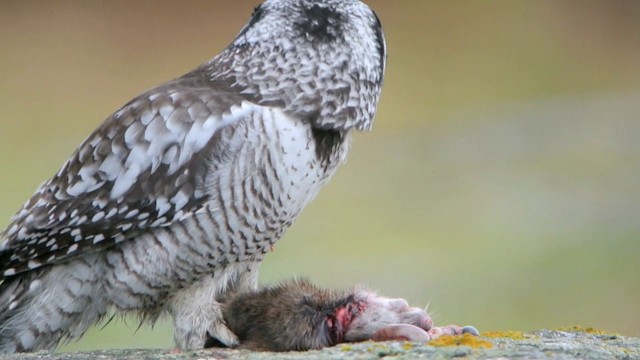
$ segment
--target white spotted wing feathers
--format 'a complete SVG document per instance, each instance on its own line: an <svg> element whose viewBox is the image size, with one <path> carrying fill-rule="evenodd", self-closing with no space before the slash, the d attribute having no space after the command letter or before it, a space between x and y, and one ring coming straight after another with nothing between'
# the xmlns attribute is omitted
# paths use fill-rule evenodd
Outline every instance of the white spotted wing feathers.
<svg viewBox="0 0 640 360"><path fill-rule="evenodd" d="M152 228L164 226L199 207L205 200L203 177L210 157L196 156L213 141L214 134L221 128L242 118L251 106L237 97L191 86L182 86L180 80L141 96L130 102L113 115L84 142L54 177L43 185L15 217L3 236L8 239L0 247L0 262L4 276L9 276L52 263L89 251L93 251L124 241Z"/></svg>

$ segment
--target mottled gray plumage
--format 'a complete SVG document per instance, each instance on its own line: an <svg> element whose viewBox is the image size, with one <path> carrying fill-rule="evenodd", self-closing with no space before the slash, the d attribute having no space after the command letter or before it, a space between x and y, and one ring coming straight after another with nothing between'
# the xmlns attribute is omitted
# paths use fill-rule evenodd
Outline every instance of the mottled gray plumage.
<svg viewBox="0 0 640 360"><path fill-rule="evenodd" d="M255 288L259 262L345 159L353 130L371 129L385 67L385 45L379 20L367 6L356 0L268 0L254 11L252 18L229 47L213 59L189 73L138 96L112 115L83 143L54 177L42 185L0 236L0 353L54 348L61 340L76 338L104 316L109 308L138 312L144 320L154 321L164 310L173 315L176 345L181 348L201 348L209 335L232 347L238 340L223 324L219 305L211 300L227 292Z"/></svg>

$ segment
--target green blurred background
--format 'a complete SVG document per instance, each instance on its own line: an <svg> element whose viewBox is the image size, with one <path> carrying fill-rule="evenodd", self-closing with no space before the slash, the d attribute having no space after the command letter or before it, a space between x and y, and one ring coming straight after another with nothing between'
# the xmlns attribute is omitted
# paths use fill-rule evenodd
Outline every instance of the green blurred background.
<svg viewBox="0 0 640 360"><path fill-rule="evenodd" d="M374 132L356 137L349 161L268 256L261 271L261 284L271 283L293 276L306 276L323 285L337 288L363 282L385 294L404 297L417 306L429 306L437 323L472 324L483 330L554 328L571 325L592 326L628 335L640 335L640 123L640 1L474 1L370 0L385 26L389 55L387 78ZM0 10L0 227L6 226L9 218L44 180L53 175L78 144L109 114L140 92L187 71L216 54L233 39L258 1L84 1L1 1ZM139 330L134 317L97 328L63 350L127 347L172 347L169 319Z"/></svg>

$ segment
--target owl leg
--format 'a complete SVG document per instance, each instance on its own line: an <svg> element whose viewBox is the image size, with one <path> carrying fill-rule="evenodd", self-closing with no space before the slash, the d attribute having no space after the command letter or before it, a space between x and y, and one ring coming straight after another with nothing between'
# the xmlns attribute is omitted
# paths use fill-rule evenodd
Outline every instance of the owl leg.
<svg viewBox="0 0 640 360"><path fill-rule="evenodd" d="M226 347L236 347L239 343L237 336L227 328L222 314L221 303L215 300L225 296L229 292L253 290L257 287L257 278L259 263L242 263L230 265L216 273L211 277L207 277L187 288L176 293L170 301L169 307L174 323L174 338L176 345L179 349L203 349L208 338L214 338Z"/></svg>
<svg viewBox="0 0 640 360"><path fill-rule="evenodd" d="M215 337L226 346L233 347L239 343L238 338L225 325L221 310L221 305L217 302L206 296L207 289L201 288L202 291L192 292L190 298L192 303L188 304L188 298L181 296L184 301L174 301L171 312L172 312L174 325L174 339L177 347L184 350L193 349L203 349L209 334L215 334Z"/></svg>

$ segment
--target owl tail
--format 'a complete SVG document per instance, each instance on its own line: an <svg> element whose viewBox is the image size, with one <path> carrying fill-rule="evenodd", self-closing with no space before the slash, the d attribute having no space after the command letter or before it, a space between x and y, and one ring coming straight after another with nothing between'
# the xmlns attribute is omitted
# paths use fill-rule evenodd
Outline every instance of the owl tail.
<svg viewBox="0 0 640 360"><path fill-rule="evenodd" d="M106 314L107 304L101 291L99 275L90 270L89 265L84 259L78 259L68 263L41 268L5 279L0 285L0 354L41 350L52 350L62 341L79 338L92 325L99 321Z"/></svg>

